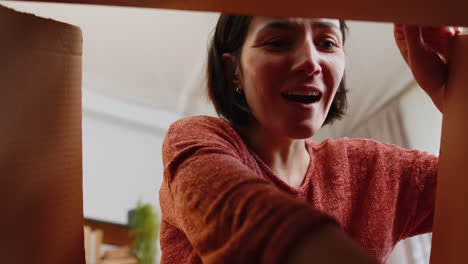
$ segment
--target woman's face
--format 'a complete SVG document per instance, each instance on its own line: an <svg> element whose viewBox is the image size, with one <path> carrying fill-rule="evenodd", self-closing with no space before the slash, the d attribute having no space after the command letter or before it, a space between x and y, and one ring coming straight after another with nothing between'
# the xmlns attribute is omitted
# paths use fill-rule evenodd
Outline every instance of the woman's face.
<svg viewBox="0 0 468 264"><path fill-rule="evenodd" d="M254 17L251 22L246 39L241 52L239 86L245 96L256 123L271 133L296 139L311 137L318 131L324 122L338 87L343 77L345 60L344 55L339 20L327 19L313 19Z"/></svg>

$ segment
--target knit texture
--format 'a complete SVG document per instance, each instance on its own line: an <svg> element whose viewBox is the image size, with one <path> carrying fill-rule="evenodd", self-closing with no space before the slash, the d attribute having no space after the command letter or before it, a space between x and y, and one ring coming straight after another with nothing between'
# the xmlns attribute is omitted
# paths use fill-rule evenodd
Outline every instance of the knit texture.
<svg viewBox="0 0 468 264"><path fill-rule="evenodd" d="M308 171L300 188L293 188L280 179L243 141L234 129L223 119L204 116L183 118L170 126L163 144L164 179L160 191L160 204L162 212L161 239L162 264L183 263L263 263L268 264L287 263L288 252L305 236L312 236L316 230L328 224L338 224L359 244L382 263L386 261L393 248L398 241L407 237L431 231L434 211L435 191L438 158L421 151L403 149L394 145L381 143L373 140L353 139L326 140L320 143L306 140L306 144L311 160Z"/></svg>

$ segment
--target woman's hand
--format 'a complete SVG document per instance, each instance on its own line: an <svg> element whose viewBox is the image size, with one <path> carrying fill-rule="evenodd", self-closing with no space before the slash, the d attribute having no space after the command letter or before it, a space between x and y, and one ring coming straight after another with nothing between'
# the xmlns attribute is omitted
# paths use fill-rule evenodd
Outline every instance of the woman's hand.
<svg viewBox="0 0 468 264"><path fill-rule="evenodd" d="M421 87L430 97L438 109L443 113L444 94L444 90L447 79L448 73L449 58L451 43L454 37L461 33L462 29L458 27L441 26L437 27L395 24L394 27L394 35L396 43L403 57L410 68L416 81Z"/></svg>

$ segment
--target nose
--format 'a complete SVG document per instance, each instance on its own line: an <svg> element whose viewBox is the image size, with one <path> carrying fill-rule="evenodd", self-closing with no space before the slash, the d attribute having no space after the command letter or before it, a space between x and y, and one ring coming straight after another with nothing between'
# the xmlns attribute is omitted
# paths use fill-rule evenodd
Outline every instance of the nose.
<svg viewBox="0 0 468 264"><path fill-rule="evenodd" d="M308 77L309 77L319 74L322 70L320 62L320 55L314 44L312 40L304 40L302 44L298 47L294 64L293 62L292 70L299 73L303 74Z"/></svg>

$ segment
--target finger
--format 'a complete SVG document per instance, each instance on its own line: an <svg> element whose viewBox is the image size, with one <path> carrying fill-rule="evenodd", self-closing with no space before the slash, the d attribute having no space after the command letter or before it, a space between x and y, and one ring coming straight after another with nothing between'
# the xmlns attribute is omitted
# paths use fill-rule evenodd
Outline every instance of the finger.
<svg viewBox="0 0 468 264"><path fill-rule="evenodd" d="M407 42L408 48L409 49L417 51L421 49L422 47L424 51L424 47L422 35L422 31L421 26L415 25L405 25L403 30L405 38Z"/></svg>
<svg viewBox="0 0 468 264"><path fill-rule="evenodd" d="M445 26L441 26L439 27L423 27L422 30L423 40L427 47L438 53L442 57L444 61L447 61L449 54L452 38L457 35L457 28L453 27Z"/></svg>
<svg viewBox="0 0 468 264"><path fill-rule="evenodd" d="M424 27L422 30L423 41L427 44L427 48L429 48L441 55L445 60L447 57L449 49L448 40L455 34L453 28L449 27Z"/></svg>
<svg viewBox="0 0 468 264"><path fill-rule="evenodd" d="M404 26L403 24L399 24L395 23L394 26L394 34L395 40L404 40Z"/></svg>
<svg viewBox="0 0 468 264"><path fill-rule="evenodd" d="M408 52L407 48L406 41L404 33L404 25L402 24L394 24L394 36L395 42L402 56L406 62L407 63L408 63L407 59L408 55L407 52Z"/></svg>
<svg viewBox="0 0 468 264"><path fill-rule="evenodd" d="M422 35L421 26L406 25L404 28L404 32L408 53L408 61L413 74L416 79L424 89L432 90L441 87L445 83L446 69L445 64L439 56L425 45ZM425 83L429 78L430 76L431 82Z"/></svg>
<svg viewBox="0 0 468 264"><path fill-rule="evenodd" d="M422 63L427 64L425 63L433 64L437 61L436 57L433 51L431 51L425 43L423 38L421 26L413 25L404 25L404 32L409 60L413 63Z"/></svg>

